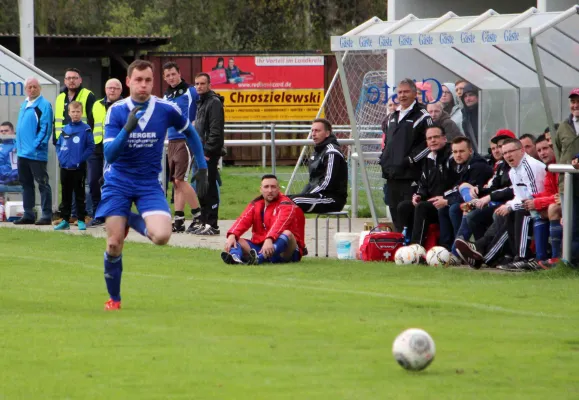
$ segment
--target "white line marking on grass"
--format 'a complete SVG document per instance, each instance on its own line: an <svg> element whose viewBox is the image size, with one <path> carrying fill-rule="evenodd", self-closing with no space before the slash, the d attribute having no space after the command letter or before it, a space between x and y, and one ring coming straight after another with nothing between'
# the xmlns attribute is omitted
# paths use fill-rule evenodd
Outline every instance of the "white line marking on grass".
<svg viewBox="0 0 579 400"><path fill-rule="evenodd" d="M554 314L511 309L500 306L489 305L487 304L427 298L409 297L385 293L354 290L314 286L308 285L311 282L297 280L290 278L293 282L303 282L307 284L290 284L278 281L261 281L217 278L181 277L176 277L158 274L151 274L125 270L123 273L136 276L160 279L178 279L183 280L222 283L228 283L244 285L257 285L291 289L306 290L335 293L384 298L426 305L431 304L439 304L457 306L491 312L500 312L515 315L542 318L548 317L559 319L570 319L568 316ZM53 259L52 262L81 267L86 269L99 270L103 268L79 262ZM46 259L37 257L14 255L0 254L0 257L9 258L16 258L37 261L46 261Z"/></svg>

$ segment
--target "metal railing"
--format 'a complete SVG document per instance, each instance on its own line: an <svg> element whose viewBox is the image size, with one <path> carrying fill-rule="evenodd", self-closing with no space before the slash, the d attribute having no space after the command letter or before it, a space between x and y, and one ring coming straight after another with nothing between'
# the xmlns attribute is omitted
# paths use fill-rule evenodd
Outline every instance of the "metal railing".
<svg viewBox="0 0 579 400"><path fill-rule="evenodd" d="M276 140L276 134L304 134L309 139L311 131L311 123L298 125L269 123L271 124L225 124L224 134L243 134L254 135L261 134L261 140L225 140L225 146L261 146L261 159L263 168L267 167L267 147L269 146L271 150L272 173L275 173L276 154L275 149L276 145L290 146L295 145L300 146L313 145L313 142L300 142L281 144L285 140L302 140L300 139L292 139ZM333 125L333 132L336 134L346 134L350 137L351 131L350 125ZM379 126L375 125L358 126L358 132L363 133L381 133ZM375 143L366 143L362 142L362 144L377 144Z"/></svg>
<svg viewBox="0 0 579 400"><path fill-rule="evenodd" d="M572 165L564 164L552 164L548 166L548 171L556 173L564 173L564 193L570 195L565 195L563 201L563 215L562 215L564 223L563 234L563 251L562 253L564 262L571 262L572 257L573 221L573 178L572 174L578 174L579 170L575 169Z"/></svg>

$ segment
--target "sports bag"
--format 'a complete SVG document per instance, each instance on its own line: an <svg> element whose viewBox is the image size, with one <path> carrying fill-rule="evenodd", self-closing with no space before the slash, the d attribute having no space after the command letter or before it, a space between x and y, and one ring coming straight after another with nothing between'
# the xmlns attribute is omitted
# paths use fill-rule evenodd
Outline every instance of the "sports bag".
<svg viewBox="0 0 579 400"><path fill-rule="evenodd" d="M394 261L394 257L396 250L404 245L404 236L400 233L383 231L377 230L381 228L378 227L373 229L366 235L360 248L360 258L364 261Z"/></svg>

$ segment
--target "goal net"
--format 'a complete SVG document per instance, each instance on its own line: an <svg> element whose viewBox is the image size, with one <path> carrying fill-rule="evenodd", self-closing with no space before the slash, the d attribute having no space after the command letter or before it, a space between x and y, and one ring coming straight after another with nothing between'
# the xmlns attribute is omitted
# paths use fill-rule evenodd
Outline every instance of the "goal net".
<svg viewBox="0 0 579 400"><path fill-rule="evenodd" d="M351 97L352 103L355 107L355 122L360 138L371 138L376 139L382 137L381 124L387 114L387 98L384 88L386 81L386 54L363 54L357 53L356 56L345 55L343 61ZM335 135L339 138L352 138L346 103L341 82L336 72L317 116L327 118L333 125ZM367 170L374 205L378 218L387 217L387 209L384 203L383 189L384 181L381 174L381 168L378 162L378 154L381 150L381 144L362 145L362 150L365 154L365 161L363 167ZM365 190L360 168L357 169L357 179L352 179L352 166L354 161L351 154L356 152L354 145L341 147L347 158L349 167L349 192L348 205L352 200L352 195L355 191L358 196L357 217L370 217L370 209L369 200ZM299 193L308 181L308 163L313 151L313 146L304 146L297 162L286 190L287 194ZM356 187L352 187L352 181L356 182Z"/></svg>

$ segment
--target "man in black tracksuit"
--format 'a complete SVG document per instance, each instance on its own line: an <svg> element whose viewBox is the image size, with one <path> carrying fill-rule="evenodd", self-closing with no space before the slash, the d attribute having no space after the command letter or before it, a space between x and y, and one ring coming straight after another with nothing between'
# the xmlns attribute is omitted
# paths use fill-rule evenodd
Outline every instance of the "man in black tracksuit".
<svg viewBox="0 0 579 400"><path fill-rule="evenodd" d="M315 119L312 125L312 138L315 144L314 152L309 161L309 181L300 194L289 196L305 213L321 213L341 211L346 203L347 195L348 172L347 163L341 151L336 138L332 133L332 127L329 121L322 119Z"/></svg>
<svg viewBox="0 0 579 400"><path fill-rule="evenodd" d="M429 224L438 223L438 213L436 208L430 199L442 196L444 192L452 186L453 182L449 182L449 160L452 154L451 146L447 143L446 134L443 128L438 126L428 127L426 134L429 153L423 163L421 176L418 185L416 193L412 196L412 200L405 200L399 203L397 211L401 225L407 227L407 233L410 238L410 243L423 245L423 241Z"/></svg>
<svg viewBox="0 0 579 400"><path fill-rule="evenodd" d="M205 73L200 73L195 78L195 87L200 97L197 103L197 113L195 123L195 127L203 143L205 158L207 160L208 172L208 187L207 194L203 197L199 198L201 209L201 227L191 233L202 235L215 235L220 233L218 223L218 217L219 195L217 184L218 176L218 163L224 149L224 98L211 90L210 79L209 75Z"/></svg>
<svg viewBox="0 0 579 400"><path fill-rule="evenodd" d="M431 152L426 146L425 136L426 128L434 124L424 105L416 102L416 85L413 80L407 78L400 82L397 89L398 99L400 105L396 111L389 116L385 144L380 160L383 178L387 179L388 187L388 203L393 222L397 231L401 232L404 225L397 212L398 204L405 200L411 200L413 195L416 191L416 186L421 174L422 160Z"/></svg>

